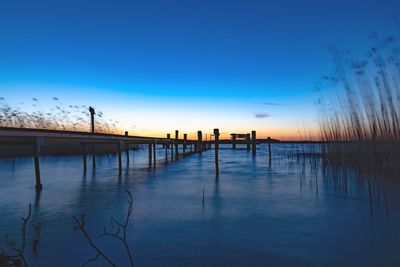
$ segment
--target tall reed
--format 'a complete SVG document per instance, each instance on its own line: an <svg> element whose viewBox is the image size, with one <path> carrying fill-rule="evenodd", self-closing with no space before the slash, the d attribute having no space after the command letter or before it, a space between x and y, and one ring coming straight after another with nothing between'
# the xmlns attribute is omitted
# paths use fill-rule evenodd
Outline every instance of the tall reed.
<svg viewBox="0 0 400 267"><path fill-rule="evenodd" d="M53 97L54 106L47 110L42 109L38 98L32 98L30 103L21 103L17 106L12 106L7 103L5 98L0 97L0 127L30 128L39 129L64 130L73 131L90 131L90 115L87 106L83 105L62 105L57 97ZM118 133L118 122L110 119L105 119L102 112L98 111L95 118L96 132L103 133Z"/></svg>
<svg viewBox="0 0 400 267"><path fill-rule="evenodd" d="M375 33L371 38L375 45L368 50L366 56L355 60L348 51L339 51L336 47L332 49L335 68L333 75L324 76L320 84L335 88L335 95L328 97L328 101L323 98L319 100L320 107L319 118L320 132L322 139L326 142L323 149L323 159L325 164L336 167L336 171L343 174L343 170L349 170L368 183L369 191L373 186L378 187L378 194L386 198L384 187L399 190L400 180L400 50L399 42L394 37L380 38Z"/></svg>

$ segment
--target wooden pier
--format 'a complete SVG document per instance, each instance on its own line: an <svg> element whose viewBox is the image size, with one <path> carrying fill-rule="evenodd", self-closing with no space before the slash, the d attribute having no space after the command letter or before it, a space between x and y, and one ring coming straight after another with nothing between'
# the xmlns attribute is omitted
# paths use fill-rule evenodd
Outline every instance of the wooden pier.
<svg viewBox="0 0 400 267"><path fill-rule="evenodd" d="M269 155L269 160L271 160L271 143L273 139L256 139L256 131L251 131L251 139L249 134L232 134L232 139L220 139L219 129L214 129L214 140L209 140L203 141L203 136L202 131L197 131L197 140L188 140L186 132L183 136L183 140L179 138L179 130L175 131L174 139L171 139L171 134L167 133L165 138L153 137L131 136L126 131L124 135L97 133L95 131L93 120L91 123L91 132L80 132L51 130L29 129L0 127L0 145L11 146L31 146L34 164L35 182L35 189L40 192L43 188L40 169L40 163L41 147L48 142L60 142L58 143L80 145L83 163L83 172L86 173L88 166L87 156L90 152L92 156L92 166L95 171L96 165L96 146L103 145L110 145L115 146L118 163L118 172L121 176L123 166L122 161L122 152L124 149L127 156L125 160L129 161L129 146L134 145L147 145L148 149L148 158L149 168L156 167L156 146L162 146L165 150L165 161L178 159L193 153L200 153L211 148L213 144L215 155L215 172L217 177L219 173L218 151L221 144L231 144L233 149L237 149L237 145L243 144L255 157L257 144L264 143L268 143ZM170 159L168 159L168 150L170 150Z"/></svg>

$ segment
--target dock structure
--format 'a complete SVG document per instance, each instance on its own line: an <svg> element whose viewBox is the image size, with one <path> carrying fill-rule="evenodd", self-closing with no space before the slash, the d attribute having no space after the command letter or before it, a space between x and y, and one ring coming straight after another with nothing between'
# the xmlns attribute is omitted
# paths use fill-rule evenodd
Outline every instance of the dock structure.
<svg viewBox="0 0 400 267"><path fill-rule="evenodd" d="M111 145L116 147L116 153L118 165L118 173L121 177L123 167L122 160L122 152L125 148L127 164L129 160L129 147L132 145L147 145L148 149L148 164L149 168L156 168L156 148L158 144L165 149L165 162L168 162L168 157L172 161L194 153L200 154L214 146L215 156L215 165L216 175L219 175L218 151L221 144L230 144L234 150L241 144L245 146L249 152L251 147L255 156L257 144L264 143L268 144L268 152L270 162L271 160L271 144L274 139L256 139L256 131L251 131L251 140L249 133L243 134L231 134L231 139L220 139L220 134L218 129L214 129L214 141L210 140L203 140L202 130L197 132L197 139L190 140L185 132L183 139L179 139L179 131L175 130L175 138L171 140L171 135L168 133L165 138L136 136L130 136L127 131L123 135L113 134L95 133L93 124L89 132L82 132L17 128L0 127L0 145L25 145L32 146L32 155L34 163L35 183L35 189L40 192L43 188L40 167L40 163L41 147L49 142L58 142L64 144L80 145L81 149L83 164L83 173L86 174L88 166L88 154L92 156L92 162L93 172L96 168L96 147L103 145ZM179 146L183 148L179 154ZM167 156L170 152L170 157Z"/></svg>

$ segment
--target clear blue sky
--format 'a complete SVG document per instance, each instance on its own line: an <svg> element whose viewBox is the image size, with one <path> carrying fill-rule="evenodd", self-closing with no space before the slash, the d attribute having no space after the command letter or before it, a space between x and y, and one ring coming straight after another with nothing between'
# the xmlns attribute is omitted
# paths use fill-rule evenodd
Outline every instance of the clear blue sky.
<svg viewBox="0 0 400 267"><path fill-rule="evenodd" d="M333 44L356 51L364 51L369 45L367 36L373 32L385 34L399 31L391 16L400 14L400 0L341 0L217 1L170 1L121 1L49 0L9 1L5 0L0 2L0 94L11 105L37 97L44 109L52 105L51 99L54 95L66 104L80 104L93 105L107 116L121 121L123 128L150 135L178 129L188 132L200 130L209 131L215 127L227 132L234 130L245 131L255 129L266 135L272 135L280 138L295 134L306 124L314 128L315 114L313 83L332 69L328 47Z"/></svg>

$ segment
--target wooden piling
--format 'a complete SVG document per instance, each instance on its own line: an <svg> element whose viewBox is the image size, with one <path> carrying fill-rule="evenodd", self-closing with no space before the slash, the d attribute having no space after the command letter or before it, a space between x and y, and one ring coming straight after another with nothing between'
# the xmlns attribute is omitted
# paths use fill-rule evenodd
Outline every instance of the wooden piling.
<svg viewBox="0 0 400 267"><path fill-rule="evenodd" d="M250 150L250 134L246 134L246 138L247 150Z"/></svg>
<svg viewBox="0 0 400 267"><path fill-rule="evenodd" d="M201 153L203 148L202 145L202 131L198 131L198 137L197 148L197 152L200 152Z"/></svg>
<svg viewBox="0 0 400 267"><path fill-rule="evenodd" d="M186 152L187 144L187 135L186 132L183 136L183 140L184 138L183 143L183 156Z"/></svg>
<svg viewBox="0 0 400 267"><path fill-rule="evenodd" d="M148 161L149 165L149 168L151 168L152 164L152 145L150 142L148 145L148 154L149 160L148 158L149 163Z"/></svg>
<svg viewBox="0 0 400 267"><path fill-rule="evenodd" d="M233 134L232 137L232 149L236 149L236 134Z"/></svg>
<svg viewBox="0 0 400 267"><path fill-rule="evenodd" d="M219 129L214 129L214 140L215 158L215 172L218 177L219 174L219 157L218 153L219 147Z"/></svg>
<svg viewBox="0 0 400 267"><path fill-rule="evenodd" d="M87 148L86 144L83 144L83 164L84 172L86 175L87 169Z"/></svg>
<svg viewBox="0 0 400 267"><path fill-rule="evenodd" d="M256 155L256 131L252 131L251 135L252 137L252 154L255 155Z"/></svg>
<svg viewBox="0 0 400 267"><path fill-rule="evenodd" d="M268 140L268 144L269 158L269 162L271 162L272 158L271 142L271 137L268 137L267 140Z"/></svg>
<svg viewBox="0 0 400 267"><path fill-rule="evenodd" d="M125 145L125 151L126 155L127 165L129 165L130 156L129 153L130 152L129 149L129 145L127 142Z"/></svg>
<svg viewBox="0 0 400 267"><path fill-rule="evenodd" d="M122 171L122 158L121 151L122 143L120 142L118 142L117 145L118 162L119 175L121 175Z"/></svg>
<svg viewBox="0 0 400 267"><path fill-rule="evenodd" d="M164 148L165 148L165 158L167 162L168 160L168 151L170 139L170 135L168 132L167 136Z"/></svg>
<svg viewBox="0 0 400 267"><path fill-rule="evenodd" d="M174 149L175 145L173 144L176 143L172 140L171 139L170 152L171 155L170 156L172 162L174 158L173 159L174 155Z"/></svg>
<svg viewBox="0 0 400 267"><path fill-rule="evenodd" d="M156 140L153 144L153 166L156 167L156 146L157 142Z"/></svg>
<svg viewBox="0 0 400 267"><path fill-rule="evenodd" d="M34 144L34 158L35 176L35 189L37 192L41 191L43 187L41 181L40 170L39 159L40 149L40 145L38 140L36 140L36 142Z"/></svg>
<svg viewBox="0 0 400 267"><path fill-rule="evenodd" d="M168 149L170 146L170 141L171 135L169 132L167 135L167 142L166 143Z"/></svg>
<svg viewBox="0 0 400 267"><path fill-rule="evenodd" d="M178 139L179 141L179 132L177 129L175 132L175 156L177 157L179 156L179 152L178 150L179 144Z"/></svg>
<svg viewBox="0 0 400 267"><path fill-rule="evenodd" d="M95 144L92 144L92 165L94 171L96 168L96 153Z"/></svg>

